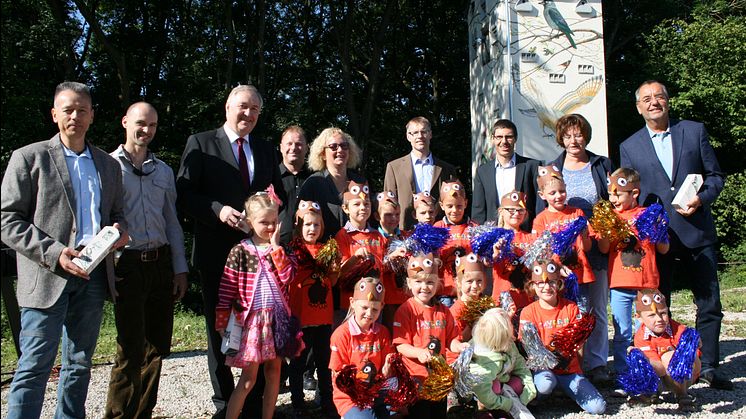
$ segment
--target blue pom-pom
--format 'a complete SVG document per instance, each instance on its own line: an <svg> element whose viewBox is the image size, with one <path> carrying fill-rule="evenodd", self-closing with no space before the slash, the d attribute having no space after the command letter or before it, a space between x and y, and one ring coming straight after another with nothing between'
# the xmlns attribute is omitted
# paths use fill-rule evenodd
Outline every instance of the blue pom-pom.
<svg viewBox="0 0 746 419"><path fill-rule="evenodd" d="M635 228L637 229L639 240L648 241L655 244L662 243L668 243L669 239L668 234L669 217L661 204L657 203L653 203L640 214L635 221Z"/></svg>
<svg viewBox="0 0 746 419"><path fill-rule="evenodd" d="M572 301L577 303L579 296L579 288L577 275L573 272L569 272L571 273L564 279L564 288L563 290L564 294L564 298Z"/></svg>
<svg viewBox="0 0 746 419"><path fill-rule="evenodd" d="M415 240L419 245L422 253L435 253L445 245L449 238L450 233L448 228L440 227L435 227L426 223L421 223L416 225L413 233L410 237L410 239Z"/></svg>
<svg viewBox="0 0 746 419"><path fill-rule="evenodd" d="M514 235L514 231L506 229L490 226L477 226L468 228L468 232L470 237L470 243L472 251L477 255L491 263L493 262L493 246L502 239L502 243L500 247L500 254L497 260L503 260L510 257L512 250L512 243Z"/></svg>
<svg viewBox="0 0 746 419"><path fill-rule="evenodd" d="M574 245L578 236L587 226L587 218L582 215L566 225L559 231L552 234L552 252L560 256L566 256Z"/></svg>
<svg viewBox="0 0 746 419"><path fill-rule="evenodd" d="M675 382L682 383L692 379L693 370L693 366L699 344L700 337L698 332L693 328L686 328L681 337L674 353L668 366L668 373Z"/></svg>
<svg viewBox="0 0 746 419"><path fill-rule="evenodd" d="M660 380L652 366L641 350L637 348L633 348L627 355L625 359L628 369L617 378L620 387L626 391L628 395L635 396L656 394L660 384Z"/></svg>

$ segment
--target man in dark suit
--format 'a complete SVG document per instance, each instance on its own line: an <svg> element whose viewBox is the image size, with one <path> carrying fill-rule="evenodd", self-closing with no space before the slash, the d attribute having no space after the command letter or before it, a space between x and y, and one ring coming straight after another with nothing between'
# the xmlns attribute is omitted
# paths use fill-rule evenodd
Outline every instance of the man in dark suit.
<svg viewBox="0 0 746 419"><path fill-rule="evenodd" d="M518 138L516 125L511 121L506 119L499 119L493 126L490 137L495 149L495 160L483 164L478 167L473 184L473 190L471 219L481 225L486 221L492 221L496 220L498 206L502 196L513 190L524 192L527 198L527 217L521 227L526 231L530 233L534 216L544 208L543 201L537 199L537 172L540 161L521 156L515 153L515 147Z"/></svg>
<svg viewBox="0 0 746 419"><path fill-rule="evenodd" d="M226 122L221 128L192 135L188 138L177 177L177 206L194 221L194 241L192 261L201 281L208 338L208 366L214 392L213 401L217 410L215 417L222 417L234 386L233 377L221 351L221 337L215 329L215 310L219 285L226 259L231 247L247 236L239 228L245 201L249 196L272 185L282 201L286 200L280 176L276 155L270 143L250 135L257 122L263 103L260 92L252 85L239 85L232 90L226 102ZM260 410L260 405L254 405L249 395L243 414L254 414Z"/></svg>
<svg viewBox="0 0 746 419"><path fill-rule="evenodd" d="M118 164L112 157L89 142L86 135L94 115L90 91L87 85L75 82L64 82L57 85L51 114L60 131L51 139L31 144L13 151L1 184L1 240L16 252L18 273L17 296L21 310L20 355L7 398L7 418L37 418L41 415L47 382L62 340L62 347L55 417L85 417L85 402L90 380L92 359L100 329L107 286L113 286L113 260L110 256L89 274L73 262L82 247L89 244L104 226L112 225L122 232L114 247L124 246L128 241L123 203L122 175Z"/></svg>
<svg viewBox="0 0 746 419"><path fill-rule="evenodd" d="M696 326L702 340L702 351L700 380L715 388L733 390L733 384L716 370L720 361L719 342L722 314L719 286L717 275L716 231L710 207L724 186L724 177L703 124L691 121L669 119L668 93L664 85L656 81L646 81L635 91L637 111L645 118L646 126L625 140L620 147L621 166L635 169L640 173L641 183L639 201L644 207L656 202L663 205L670 218L669 230L671 246L668 255L658 255L658 265L661 281L660 288L669 298L674 259L680 259L687 269L680 271L691 273L690 283L697 308ZM702 174L705 183L687 205L687 209L674 209L672 202L688 174Z"/></svg>
<svg viewBox="0 0 746 419"><path fill-rule="evenodd" d="M384 191L396 192L400 206L400 229L410 229L415 223L413 204L413 195L422 192L429 192L433 195L436 202L441 182L456 176L456 171L454 166L433 156L430 150L430 144L432 137L432 130L429 121L423 117L415 117L406 124L406 136L411 146L412 150L409 154L389 162L387 165L384 182Z"/></svg>

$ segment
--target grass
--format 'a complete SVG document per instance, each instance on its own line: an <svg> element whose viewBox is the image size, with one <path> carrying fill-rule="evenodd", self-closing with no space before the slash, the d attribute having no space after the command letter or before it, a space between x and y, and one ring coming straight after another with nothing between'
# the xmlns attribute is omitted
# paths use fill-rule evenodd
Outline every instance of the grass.
<svg viewBox="0 0 746 419"><path fill-rule="evenodd" d="M195 313L178 302L175 314L172 341L172 353L199 350L206 350L207 346L206 342L204 317ZM101 329L93 361L94 365L105 364L113 362L117 344L116 340L117 336L113 310L113 304L109 301L105 301L104 312ZM0 345L1 364L1 371L4 377L16 368L17 358L5 309L3 303L2 308L2 341ZM55 363L60 364L59 354Z"/></svg>

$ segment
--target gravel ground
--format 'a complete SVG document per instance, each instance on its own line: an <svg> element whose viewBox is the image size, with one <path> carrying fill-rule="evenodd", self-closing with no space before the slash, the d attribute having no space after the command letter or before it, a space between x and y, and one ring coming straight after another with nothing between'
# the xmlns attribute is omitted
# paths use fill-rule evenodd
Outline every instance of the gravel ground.
<svg viewBox="0 0 746 419"><path fill-rule="evenodd" d="M208 377L205 352L188 352L173 355L165 361L160 387L158 404L154 412L154 418L209 418L215 410L210 399L212 393ZM724 358L721 370L726 376L734 378L735 392L713 390L701 384L695 384L690 391L697 399L700 411L686 416L700 418L746 418L746 338L725 338L721 344L721 352ZM624 399L613 397L610 389L600 389L607 400L606 417L627 418L680 417L674 397L668 394L664 395L664 403L652 406L630 406ZM106 396L111 365L94 366L86 407L90 417L102 417ZM592 416L581 412L578 406L566 397L557 396L530 408L537 418L579 418ZM56 380L52 379L48 386L42 417L51 418L54 412L56 396ZM280 394L277 411L281 414L290 412L290 393ZM6 416L7 385L2 388L2 416ZM453 418L467 418L472 414L461 411L448 415ZM313 392L306 392L306 399L309 403L313 398ZM235 369L236 377L239 371Z"/></svg>

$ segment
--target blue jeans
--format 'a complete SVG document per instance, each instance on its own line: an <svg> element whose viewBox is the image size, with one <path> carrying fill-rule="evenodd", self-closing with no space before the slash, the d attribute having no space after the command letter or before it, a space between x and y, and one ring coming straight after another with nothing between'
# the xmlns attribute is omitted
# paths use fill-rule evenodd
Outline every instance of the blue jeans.
<svg viewBox="0 0 746 419"><path fill-rule="evenodd" d="M533 377L536 388L540 396L549 396L558 384L560 389L572 399L585 411L591 414L603 414L606 407L606 403L603 397L597 390L590 381L580 374L573 374L557 375L550 371L545 370L536 372Z"/></svg>
<svg viewBox="0 0 746 419"><path fill-rule="evenodd" d="M55 418L84 418L86 401L93 356L101 324L104 298L107 288L105 264L102 263L90 276L89 281L74 277L69 278L66 286L58 300L47 309L21 308L20 357L7 398L7 419L38 418L41 414L47 382L57 354L59 343L62 336L62 349L61 353L62 367L59 374Z"/></svg>
<svg viewBox="0 0 746 419"><path fill-rule="evenodd" d="M621 373L627 370L626 359L627 348L632 345L632 340L634 331L633 314L637 291L628 289L619 288L611 289L611 305L614 330L613 344L614 366L617 373Z"/></svg>
<svg viewBox="0 0 746 419"><path fill-rule="evenodd" d="M607 306L609 299L609 292L607 274L607 269L594 269L595 282L580 285L580 298L585 300L587 308L591 309L596 317L596 323L594 329L590 335L584 346L584 354L583 358L585 370L587 371L599 367L606 367L609 353L608 332Z"/></svg>

